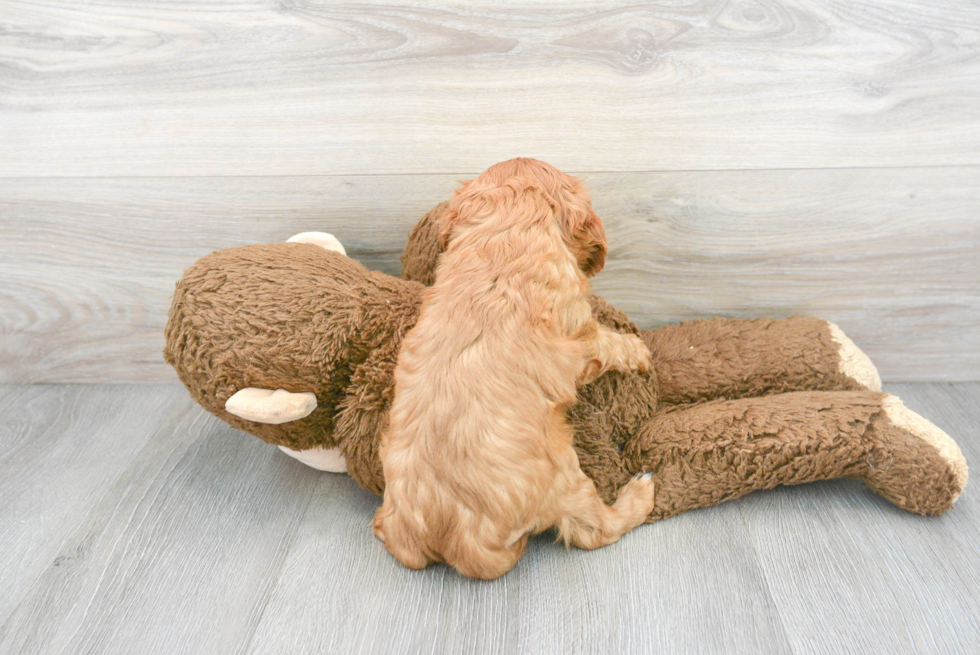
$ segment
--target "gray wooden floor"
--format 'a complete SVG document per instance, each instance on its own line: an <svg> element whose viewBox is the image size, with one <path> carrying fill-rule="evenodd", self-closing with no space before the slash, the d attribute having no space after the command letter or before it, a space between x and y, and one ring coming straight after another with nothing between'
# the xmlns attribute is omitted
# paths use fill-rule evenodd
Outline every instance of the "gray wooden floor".
<svg viewBox="0 0 980 655"><path fill-rule="evenodd" d="M469 581L440 565L418 573L400 567L373 537L368 524L379 501L345 476L315 472L201 411L177 385L10 386L0 386L0 650L4 653L576 652L767 653L968 653L980 643L980 507L975 488L968 488L952 513L933 519L901 512L854 481L839 481L764 492L637 529L613 546L593 552L566 551L547 536L534 540L516 569L493 584ZM887 388L958 439L970 463L980 461L980 384L893 384Z"/></svg>

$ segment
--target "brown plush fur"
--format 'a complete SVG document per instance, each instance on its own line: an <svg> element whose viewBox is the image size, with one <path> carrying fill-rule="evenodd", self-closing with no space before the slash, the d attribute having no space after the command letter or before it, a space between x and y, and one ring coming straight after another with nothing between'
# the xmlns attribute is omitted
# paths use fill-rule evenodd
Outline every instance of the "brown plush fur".
<svg viewBox="0 0 980 655"><path fill-rule="evenodd" d="M586 549L607 545L646 519L653 507L652 476L642 476L623 487L613 508L603 504L591 479L582 474L564 412L575 402L577 382L591 381L607 370L650 370L650 353L639 337L599 326L588 303L588 277L602 268L607 247L604 230L581 183L538 161L521 159L500 163L461 187L442 221L440 241L444 250L433 285L426 291L417 323L404 339L395 370L395 393L380 451L386 483L383 504L375 517L375 533L403 564L418 569L434 561L446 562L470 577L493 579L513 568L529 536L555 525L566 542Z"/></svg>
<svg viewBox="0 0 980 655"><path fill-rule="evenodd" d="M653 374L611 372L583 387L567 413L579 462L607 503L637 472L653 471L657 491L650 521L737 497L753 490L843 476L859 478L894 504L921 514L939 514L951 508L964 483L937 450L888 418L882 406L883 394L867 390L839 372L840 354L827 322L814 318L693 321L654 330L638 330L623 313L594 295L589 299L596 320L622 333L639 334L654 352ZM428 213L413 230L402 257L404 281L368 270L353 260L308 244L268 244L218 251L193 265L177 285L166 334L165 357L200 404L227 422L266 441L296 449L340 446L347 459L348 470L358 483L379 495L385 489L378 449L393 391L393 371L401 339L416 322L425 284L433 283L438 250L438 223L447 206L445 202ZM224 412L224 401L237 390L249 386L315 392L320 405L308 418L270 426L243 420Z"/></svg>

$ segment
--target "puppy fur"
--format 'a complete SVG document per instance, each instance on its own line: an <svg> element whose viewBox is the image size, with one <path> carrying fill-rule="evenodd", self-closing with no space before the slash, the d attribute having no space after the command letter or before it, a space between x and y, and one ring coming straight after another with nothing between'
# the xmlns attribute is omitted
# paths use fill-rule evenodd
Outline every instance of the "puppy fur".
<svg viewBox="0 0 980 655"><path fill-rule="evenodd" d="M580 470L564 411L576 399L576 388L609 370L647 370L651 365L650 352L638 337L616 333L597 324L588 305L589 278L603 268L607 247L604 229L581 182L540 161L517 158L492 167L457 191L442 221L440 240L444 250L433 285L426 292L417 324L404 338L394 375L395 393L380 451L386 483L383 502L374 519L375 534L402 564L420 569L433 562L446 562L468 577L494 579L509 571L521 556L529 536L555 526L565 543L590 550L613 542L646 519L654 505L652 476L638 476L622 489L614 506L604 505L592 481Z"/></svg>

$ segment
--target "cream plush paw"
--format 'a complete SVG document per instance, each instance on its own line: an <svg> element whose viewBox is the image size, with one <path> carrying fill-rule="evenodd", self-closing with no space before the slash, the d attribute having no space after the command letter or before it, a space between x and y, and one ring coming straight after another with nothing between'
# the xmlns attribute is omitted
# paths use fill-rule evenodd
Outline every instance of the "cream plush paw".
<svg viewBox="0 0 980 655"><path fill-rule="evenodd" d="M951 503L956 501L968 482L968 467L965 459L957 443L946 433L927 419L907 408L898 397L889 394L881 401L884 411L891 423L906 431L913 436L923 441L933 448L946 463L953 475L954 487Z"/></svg>
<svg viewBox="0 0 980 655"><path fill-rule="evenodd" d="M344 474L347 470L345 458L339 447L329 449L321 447L317 447L301 451L297 451L280 445L278 448L291 457L296 459L306 465L318 470Z"/></svg>
<svg viewBox="0 0 980 655"><path fill-rule="evenodd" d="M287 240L288 243L305 243L319 246L327 250L334 251L346 256L346 252L343 246L336 237L331 234L323 232L317 232L306 232L297 234Z"/></svg>
<svg viewBox="0 0 980 655"><path fill-rule="evenodd" d="M881 381L878 371L868 356L859 349L849 337L835 324L828 322L832 340L839 345L839 371L873 392L881 390Z"/></svg>
<svg viewBox="0 0 980 655"><path fill-rule="evenodd" d="M280 424L304 418L312 413L317 407L317 396L310 392L292 393L282 389L273 390L249 387L238 391L225 402L226 411L241 418L259 423Z"/></svg>

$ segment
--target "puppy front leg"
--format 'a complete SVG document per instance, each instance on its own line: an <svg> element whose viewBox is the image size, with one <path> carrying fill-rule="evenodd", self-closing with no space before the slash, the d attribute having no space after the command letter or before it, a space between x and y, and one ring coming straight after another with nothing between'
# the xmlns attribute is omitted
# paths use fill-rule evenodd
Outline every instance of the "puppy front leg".
<svg viewBox="0 0 980 655"><path fill-rule="evenodd" d="M578 384L587 384L611 369L622 372L637 371L643 373L649 371L652 365L650 350L638 336L631 334L623 334L596 324L596 328L585 342L589 359L578 380Z"/></svg>

